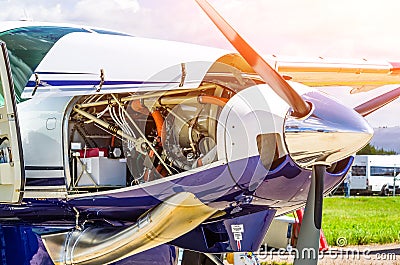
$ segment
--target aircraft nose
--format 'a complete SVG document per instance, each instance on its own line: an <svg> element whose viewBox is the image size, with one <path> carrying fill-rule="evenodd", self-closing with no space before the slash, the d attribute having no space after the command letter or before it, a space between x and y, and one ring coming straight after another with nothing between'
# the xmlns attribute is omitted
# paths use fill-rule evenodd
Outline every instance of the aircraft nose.
<svg viewBox="0 0 400 265"><path fill-rule="evenodd" d="M311 92L304 95L304 99L313 105L313 109L310 115L303 119L298 119L288 116L285 122L285 140L288 151L291 157L296 163L304 168L312 168L310 167L317 164L326 165L330 165L349 156L354 154L368 143L371 139L373 135L373 130L363 117L353 110L322 94L317 92Z"/></svg>

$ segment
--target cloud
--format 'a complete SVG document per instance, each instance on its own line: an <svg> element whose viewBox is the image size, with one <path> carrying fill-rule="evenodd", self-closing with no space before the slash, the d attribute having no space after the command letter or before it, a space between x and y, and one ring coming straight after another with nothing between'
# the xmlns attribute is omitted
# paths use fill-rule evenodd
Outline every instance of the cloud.
<svg viewBox="0 0 400 265"><path fill-rule="evenodd" d="M400 61L400 34L398 34L398 10L400 10L400 2L396 0L367 1L363 0L338 0L334 1L302 0L209 0L230 24L258 51L263 54L270 54L309 57L318 57L361 58ZM118 30L138 36L175 40L234 50L194 1L168 0L159 1L151 0L0 0L1 7L0 20L18 20L22 18L30 18L37 21L67 22L90 25ZM385 120L383 112L378 112L369 119L376 121ZM397 101L391 104L390 109L397 109L400 103ZM399 123L397 118L393 123Z"/></svg>
<svg viewBox="0 0 400 265"><path fill-rule="evenodd" d="M31 19L35 19L35 17L43 18L47 18L47 20L59 21L58 18L62 16L62 8L60 3L58 3L62 1L54 1L50 2L42 0L34 1L9 0L7 1L0 2L1 5L0 20L12 20Z"/></svg>
<svg viewBox="0 0 400 265"><path fill-rule="evenodd" d="M95 25L102 21L107 21L103 24L111 25L112 27L114 21L122 20L140 10L140 4L135 0L71 0L67 1L57 0L39 0L35 1L31 0L9 0L2 3L1 6L2 11L0 14L0 20L18 20L27 16L36 21L72 22L87 22Z"/></svg>
<svg viewBox="0 0 400 265"><path fill-rule="evenodd" d="M369 1L356 0L350 1L345 0L329 1L303 0L210 0L211 4L261 53L301 56L392 58L400 58L400 37L397 33L397 12L400 8L400 2L395 0ZM70 22L97 26L120 30L134 35L183 41L224 48L232 48L200 9L194 1L165 0L161 1L147 0L71 0L67 1L57 0L3 0L0 20L17 20L27 16L37 21Z"/></svg>
<svg viewBox="0 0 400 265"><path fill-rule="evenodd" d="M138 2L134 0L82 0L77 2L68 18L75 21L83 21L96 24L100 22L107 25L112 25L132 16L140 10L140 6Z"/></svg>

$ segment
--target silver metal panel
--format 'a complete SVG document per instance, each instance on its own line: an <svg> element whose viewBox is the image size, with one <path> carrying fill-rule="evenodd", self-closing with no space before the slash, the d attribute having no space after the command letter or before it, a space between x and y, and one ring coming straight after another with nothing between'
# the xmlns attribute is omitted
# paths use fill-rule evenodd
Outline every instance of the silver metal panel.
<svg viewBox="0 0 400 265"><path fill-rule="evenodd" d="M64 164L63 160L62 123L66 107L71 98L67 97L46 98L42 97L35 97L18 105L18 111L25 114L20 117L21 136L25 160L25 165L30 166L63 166ZM49 125L49 120L51 120L50 128Z"/></svg>

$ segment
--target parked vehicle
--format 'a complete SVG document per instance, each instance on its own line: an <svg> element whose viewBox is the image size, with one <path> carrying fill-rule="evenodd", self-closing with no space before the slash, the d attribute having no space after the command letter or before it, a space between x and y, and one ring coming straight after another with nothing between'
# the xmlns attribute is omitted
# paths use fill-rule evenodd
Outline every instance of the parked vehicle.
<svg viewBox="0 0 400 265"><path fill-rule="evenodd" d="M356 155L351 171L350 184L350 188L352 192L369 193L376 193L382 195L389 195L393 193L393 188L395 188L397 194L400 194L400 180L398 176L400 173L400 155ZM397 180L394 180L396 175Z"/></svg>

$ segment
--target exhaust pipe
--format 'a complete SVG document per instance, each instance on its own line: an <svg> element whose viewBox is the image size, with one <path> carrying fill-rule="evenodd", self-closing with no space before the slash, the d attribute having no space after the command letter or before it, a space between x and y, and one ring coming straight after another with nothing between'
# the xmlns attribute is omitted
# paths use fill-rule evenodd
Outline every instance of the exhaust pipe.
<svg viewBox="0 0 400 265"><path fill-rule="evenodd" d="M44 244L55 265L84 265L105 264L117 261L168 242L192 230L214 214L217 210L210 207L204 204L191 193L187 192L183 192L174 195L148 212L133 225L127 228L115 227L88 227L81 230L75 230L67 232L42 236Z"/></svg>

